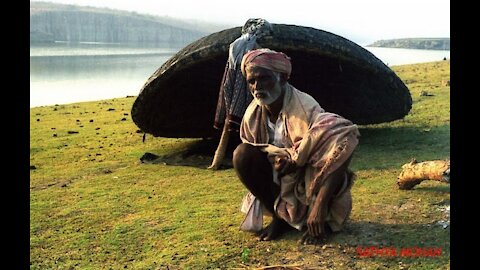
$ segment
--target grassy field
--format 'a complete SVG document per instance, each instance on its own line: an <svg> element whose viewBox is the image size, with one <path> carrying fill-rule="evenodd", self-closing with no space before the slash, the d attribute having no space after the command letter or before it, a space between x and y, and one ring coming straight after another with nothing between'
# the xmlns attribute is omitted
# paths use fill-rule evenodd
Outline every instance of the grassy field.
<svg viewBox="0 0 480 270"><path fill-rule="evenodd" d="M318 245L300 245L297 241L303 234L294 230L275 242L259 242L255 235L238 230L243 215L239 210L241 200L246 190L237 179L232 168L212 172L203 166L180 166L140 163L140 157L147 152L162 155L176 153L199 142L194 139L155 138L147 134L145 142L129 115L135 97L32 108L30 114L30 269L253 269L276 265L281 265L299 269L450 269L450 228L442 225L449 220L450 188L448 184L432 181L424 181L412 190L399 190L395 182L402 165L415 157L418 161L450 158L450 87L442 85L442 80L450 80L450 61L429 63L391 67L409 87L413 100L413 108L404 119L376 125L360 126L360 143L351 164L358 177L352 189L354 203L350 219L343 232L335 235L326 243ZM442 249L439 256L400 256L401 249L414 247ZM396 256L360 256L358 250L367 247L388 248L398 251ZM422 91L429 92L432 96L421 96ZM210 158L205 158L200 164L208 164Z"/></svg>

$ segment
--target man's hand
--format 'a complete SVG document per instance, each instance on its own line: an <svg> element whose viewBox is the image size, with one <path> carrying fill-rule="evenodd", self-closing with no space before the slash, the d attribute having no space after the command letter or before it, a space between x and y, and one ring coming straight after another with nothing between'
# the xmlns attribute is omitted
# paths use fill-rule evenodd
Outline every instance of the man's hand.
<svg viewBox="0 0 480 270"><path fill-rule="evenodd" d="M297 168L296 163L288 157L286 156L276 156L274 162L274 169L281 174L288 174L294 172Z"/></svg>
<svg viewBox="0 0 480 270"><path fill-rule="evenodd" d="M326 239L326 234L324 231L324 222L322 222L319 216L318 212L316 212L312 211L309 216L307 220L307 230L302 237L300 241L303 244L318 244L324 242Z"/></svg>
<svg viewBox="0 0 480 270"><path fill-rule="evenodd" d="M326 235L323 235L319 237L314 237L310 235L308 231L304 233L304 234L299 242L300 244L304 244L305 245L310 244L315 245L325 243L327 240Z"/></svg>

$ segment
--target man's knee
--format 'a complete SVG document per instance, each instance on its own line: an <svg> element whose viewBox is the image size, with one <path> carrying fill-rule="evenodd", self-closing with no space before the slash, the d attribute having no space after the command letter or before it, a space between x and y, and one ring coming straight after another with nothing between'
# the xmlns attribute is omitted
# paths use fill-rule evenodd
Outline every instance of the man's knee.
<svg viewBox="0 0 480 270"><path fill-rule="evenodd" d="M254 152L258 150L253 146L249 144L245 143L240 143L236 148L233 153L233 159L232 159L234 167L237 169L240 169L245 167L249 165L247 164L252 161L252 156L255 156Z"/></svg>
<svg viewBox="0 0 480 270"><path fill-rule="evenodd" d="M343 178L345 174L349 169L348 170L352 157L352 155L350 155L332 174L333 176L341 178L342 176Z"/></svg>

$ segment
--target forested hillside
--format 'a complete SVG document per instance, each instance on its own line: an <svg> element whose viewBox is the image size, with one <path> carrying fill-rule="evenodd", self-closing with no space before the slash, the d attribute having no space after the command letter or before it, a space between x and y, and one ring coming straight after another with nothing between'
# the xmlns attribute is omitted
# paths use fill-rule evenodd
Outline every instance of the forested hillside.
<svg viewBox="0 0 480 270"><path fill-rule="evenodd" d="M30 42L34 43L39 42L52 42L56 41L77 42L135 43L188 43L213 32L215 28L220 30L221 26L195 24L167 17L163 17L139 14L135 12L131 12L107 9L108 8L98 8L70 5L66 5L43 2L30 2Z"/></svg>
<svg viewBox="0 0 480 270"><path fill-rule="evenodd" d="M418 49L441 50L450 50L450 38L406 38L402 39L379 40L367 46L370 47L382 47L397 48Z"/></svg>

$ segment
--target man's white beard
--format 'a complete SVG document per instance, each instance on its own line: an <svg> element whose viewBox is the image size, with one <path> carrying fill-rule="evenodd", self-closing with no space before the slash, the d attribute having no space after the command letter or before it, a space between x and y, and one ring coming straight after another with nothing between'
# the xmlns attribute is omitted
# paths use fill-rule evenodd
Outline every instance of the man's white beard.
<svg viewBox="0 0 480 270"><path fill-rule="evenodd" d="M278 80L274 87L271 91L267 91L263 90L254 91L253 94L254 99L258 105L263 106L272 104L275 101L279 98L282 92L282 88ZM261 98L257 98L257 94L262 94L265 96Z"/></svg>

